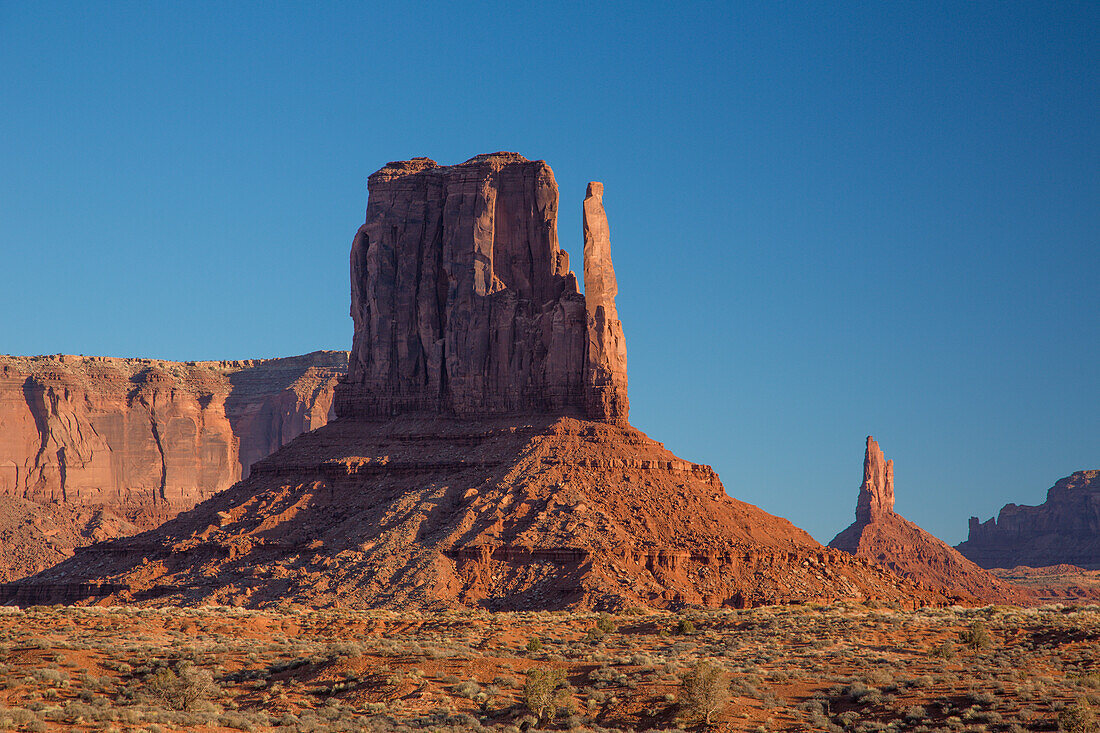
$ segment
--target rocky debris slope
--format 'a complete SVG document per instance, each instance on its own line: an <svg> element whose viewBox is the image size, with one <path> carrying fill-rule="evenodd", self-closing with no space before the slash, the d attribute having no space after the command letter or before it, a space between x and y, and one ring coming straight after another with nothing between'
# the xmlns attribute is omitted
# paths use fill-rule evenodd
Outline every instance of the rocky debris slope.
<svg viewBox="0 0 1100 733"><path fill-rule="evenodd" d="M990 568L991 574L1007 582L1026 588L1034 593L1040 603L1056 603L1093 604L1100 602L1100 570L1088 570L1074 565L1058 564L1058 565L1039 567L1019 566L1009 569Z"/></svg>
<svg viewBox="0 0 1100 733"><path fill-rule="evenodd" d="M1038 567L1062 564L1074 565L1091 570L1100 569L1100 470L1087 470L1077 472L1060 480L1048 490L1046 502L1037 506L1023 506L1010 503L1001 509L999 516L982 523L975 517L970 517L968 539L957 546L958 551L980 566L987 568L1013 568L1020 565Z"/></svg>
<svg viewBox="0 0 1100 733"><path fill-rule="evenodd" d="M132 535L142 530L108 510L75 505L57 504L43 505L17 497L0 497L0 581L6 582L39 572L72 556L74 548L105 540Z"/></svg>
<svg viewBox="0 0 1100 733"><path fill-rule="evenodd" d="M297 357L244 361L190 362L74 356L0 357L0 516L0 577L10 578L35 571L71 553L73 547L150 528L238 481L251 465L302 432L324 425L330 417L333 389L338 378L346 372L347 352L317 352Z"/></svg>
<svg viewBox="0 0 1100 733"><path fill-rule="evenodd" d="M353 339L349 377L336 390L336 420L289 443L258 464L247 479L148 533L83 549L76 557L22 582L2 586L0 599L18 603L127 601L147 604L214 603L260 606L290 599L312 604L411 608L471 606L499 609L674 607L690 604L737 607L788 602L877 599L910 605L947 602L945 595L839 551L826 549L789 522L729 497L713 470L678 458L627 424L625 346L614 305L616 287L600 185L591 183L583 208L587 294L581 297L556 240L557 188L548 165L502 152L444 168L424 158L390 164L370 177L367 220L354 239L351 259Z"/></svg>
<svg viewBox="0 0 1100 733"><path fill-rule="evenodd" d="M348 380L337 389L336 413L341 416L386 417L412 411L477 416L502 414L567 413L598 420L626 421L628 414L625 342L614 304L617 287L610 256L610 237L599 184L591 184L584 211L586 297L581 295L557 233L558 188L551 168L543 161L530 161L513 152L478 156L460 165L441 166L426 158L391 163L369 177L366 221L355 236L351 253L351 313L355 326Z"/></svg>
<svg viewBox="0 0 1100 733"><path fill-rule="evenodd" d="M80 549L76 557L31 579L33 583L3 587L3 600L27 604L62 601L134 602L160 604L216 603L261 607L288 599L307 604L430 609L457 605L501 609L677 607L687 604L740 607L778 603L872 598L903 603L943 603L948 599L864 560L822 547L789 522L729 497L711 468L683 461L629 426L565 418L470 420L405 416L386 421L341 419L299 438L256 466L248 479L149 533Z"/></svg>
<svg viewBox="0 0 1100 733"><path fill-rule="evenodd" d="M937 589L961 602L1025 603L1033 599L1028 591L1000 580L968 560L942 541L894 512L894 479L893 462L886 460L883 452L873 437L867 436L864 463L864 477L857 502L856 521L833 539L829 546L882 565L901 575Z"/></svg>

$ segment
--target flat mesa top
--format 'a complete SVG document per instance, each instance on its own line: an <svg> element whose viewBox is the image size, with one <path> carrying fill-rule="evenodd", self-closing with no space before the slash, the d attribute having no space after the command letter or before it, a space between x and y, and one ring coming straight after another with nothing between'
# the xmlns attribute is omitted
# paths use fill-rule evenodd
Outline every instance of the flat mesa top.
<svg viewBox="0 0 1100 733"><path fill-rule="evenodd" d="M461 168L465 166L487 165L498 169L510 164L518 164L531 163L546 165L544 161L531 161L519 153L513 152L500 151L493 153L479 154L459 164L450 166L443 166L428 157L416 157L403 161L391 161L378 171L371 175L370 179L390 180L431 170L437 170L442 173L448 170Z"/></svg>

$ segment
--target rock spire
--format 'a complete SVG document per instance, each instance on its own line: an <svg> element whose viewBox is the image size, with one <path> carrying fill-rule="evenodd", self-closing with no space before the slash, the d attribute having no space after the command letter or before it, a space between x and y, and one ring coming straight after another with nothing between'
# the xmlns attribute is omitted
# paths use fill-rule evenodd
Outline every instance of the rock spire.
<svg viewBox="0 0 1100 733"><path fill-rule="evenodd" d="M828 546L882 565L902 577L912 580L963 603L1026 603L1032 600L1030 592L994 577L933 535L894 512L894 487L893 462L885 460L883 452L872 436L866 438L863 482L860 488L855 522L835 537Z"/></svg>
<svg viewBox="0 0 1100 733"><path fill-rule="evenodd" d="M589 259L588 232L592 237L592 306L586 305L557 236L558 189L552 170L544 161L530 161L514 152L480 155L456 166L441 166L425 157L390 163L369 177L366 220L354 239L351 256L351 314L355 325L348 379L337 389L336 410L339 416L378 418L413 412L470 416L509 414L573 414L600 421L626 422L625 344L614 307L615 284L605 217L597 194L594 205L585 204L586 267Z"/></svg>
<svg viewBox="0 0 1100 733"><path fill-rule="evenodd" d="M610 231L602 201L603 183L591 181L588 185L583 207L584 254L584 278L588 341L585 378L586 408L589 414L607 415L624 421L628 414L626 351L625 339L615 304L617 283L610 251Z"/></svg>
<svg viewBox="0 0 1100 733"><path fill-rule="evenodd" d="M856 514L857 522L866 523L894 513L894 484L893 461L885 459L884 453L872 436L867 436L864 463L864 475L857 502Z"/></svg>

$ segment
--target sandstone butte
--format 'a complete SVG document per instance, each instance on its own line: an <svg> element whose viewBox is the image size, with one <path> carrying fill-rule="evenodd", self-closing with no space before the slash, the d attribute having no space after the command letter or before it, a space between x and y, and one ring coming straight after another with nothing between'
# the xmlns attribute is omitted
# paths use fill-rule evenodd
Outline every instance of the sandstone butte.
<svg viewBox="0 0 1100 733"><path fill-rule="evenodd" d="M1001 580L976 565L947 544L895 512L894 473L892 460L886 460L883 452L873 437L867 436L863 476L858 496L855 522L835 537L829 546L882 565L899 574L950 595L956 603L1002 603L1023 604L1036 600L1029 591Z"/></svg>
<svg viewBox="0 0 1100 733"><path fill-rule="evenodd" d="M301 433L325 424L330 417L333 388L347 368L347 352L319 352L288 358L239 361L182 362L59 355L30 357L0 356L0 579L9 580L44 569L70 556L75 547L150 529L247 476L251 465Z"/></svg>
<svg viewBox="0 0 1100 733"><path fill-rule="evenodd" d="M1089 570L1100 570L1100 470L1086 470L1077 472L1056 482L1048 491L1046 502L1037 506L1023 506L1010 503L1002 508L998 516L983 523L976 517L970 517L968 539L956 547L960 552L982 567L1011 569L1020 566L1041 567L1059 565L1074 565Z"/></svg>
<svg viewBox="0 0 1100 733"><path fill-rule="evenodd" d="M498 152L446 167L424 158L391 163L369 177L366 221L355 236L351 253L351 307L354 335L347 378L335 387L335 421L298 437L254 466L249 477L150 532L79 549L75 557L28 579L0 587L0 599L16 603L232 604L256 608L289 600L319 606L522 609L712 606L743 607L772 603L878 599L908 606L949 601L944 593L898 576L879 565L821 545L789 522L729 496L711 467L682 460L629 424L625 340L615 306L617 290L601 184L590 183L582 209L585 295L557 241L558 188L548 164Z"/></svg>

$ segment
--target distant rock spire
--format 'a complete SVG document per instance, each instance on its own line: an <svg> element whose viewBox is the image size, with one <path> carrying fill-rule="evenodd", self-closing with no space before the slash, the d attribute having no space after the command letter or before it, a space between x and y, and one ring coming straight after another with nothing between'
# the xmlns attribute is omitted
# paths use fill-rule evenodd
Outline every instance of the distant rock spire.
<svg viewBox="0 0 1100 733"><path fill-rule="evenodd" d="M894 489L893 462L885 460L883 452L873 437L867 436L863 480L858 497L855 522L837 535L828 545L888 568L900 576L909 578L946 594L957 602L1017 603L1026 602L1034 598L1032 592L1006 583L989 574L936 537L894 512Z"/></svg>
<svg viewBox="0 0 1100 733"><path fill-rule="evenodd" d="M618 318L615 302L617 282L611 257L609 227L602 200L603 184L599 182L589 182L583 206L584 260L583 269L588 339L585 377L586 411L590 417L600 417L614 421L626 421L629 412L626 345L621 323Z"/></svg>
<svg viewBox="0 0 1100 733"><path fill-rule="evenodd" d="M866 449L864 463L864 476L857 503L856 514L857 522L868 522L875 521L894 512L894 481L892 460L885 460L884 453L871 435L866 438Z"/></svg>

